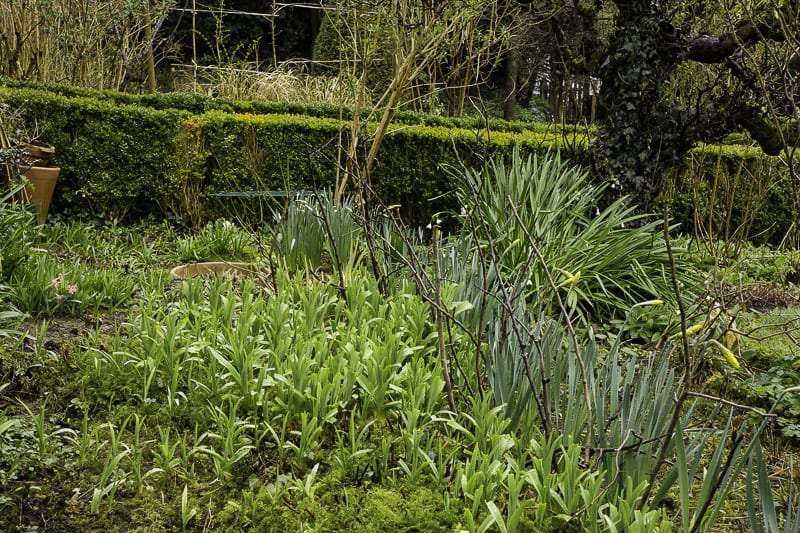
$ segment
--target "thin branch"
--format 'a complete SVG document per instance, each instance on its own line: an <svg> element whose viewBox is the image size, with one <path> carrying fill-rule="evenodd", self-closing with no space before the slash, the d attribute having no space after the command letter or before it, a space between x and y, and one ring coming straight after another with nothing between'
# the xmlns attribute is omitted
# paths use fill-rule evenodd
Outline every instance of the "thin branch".
<svg viewBox="0 0 800 533"><path fill-rule="evenodd" d="M698 392L688 391L685 393L689 396L702 398L710 400L743 410L752 412L762 417L771 418L777 418L777 414L765 412L762 410L754 407L736 403L735 402L718 397Z"/></svg>

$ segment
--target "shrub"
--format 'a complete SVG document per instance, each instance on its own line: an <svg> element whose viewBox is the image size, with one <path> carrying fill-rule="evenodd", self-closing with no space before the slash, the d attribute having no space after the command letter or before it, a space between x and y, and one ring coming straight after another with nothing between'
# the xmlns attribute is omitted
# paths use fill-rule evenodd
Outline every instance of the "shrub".
<svg viewBox="0 0 800 533"><path fill-rule="evenodd" d="M472 228L483 246L492 246L507 279L522 283L535 298L550 302L553 286L557 289L566 306L596 320L619 316L636 303L652 299L664 299L673 293L668 273L669 259L661 233L661 221L635 212L635 207L626 205L626 198L619 199L603 210L598 209L605 186L590 185L586 172L577 167L571 167L556 154L525 157L516 149L509 164L500 159L493 159L484 171L468 171L465 175L466 186L461 193L462 203L469 211L466 223Z"/></svg>
<svg viewBox="0 0 800 533"><path fill-rule="evenodd" d="M330 189L342 178L347 157L341 147L349 145L351 111L337 106L226 100L178 93L141 96L63 86L4 81L0 87L0 101L27 108L26 118L43 126L42 139L57 148L55 163L63 168L52 206L53 212L68 211L134 219L154 213L171 215L199 226L209 219L240 212L244 202L235 203L208 195L222 191ZM457 209L456 181L447 168L481 167L489 157L510 157L513 145L526 155L560 149L565 154L586 144L588 134L567 128L472 118L454 119L399 112L381 147L370 181L377 198L389 205L401 205L401 214L414 224L426 224L432 214ZM713 227L744 225L749 234L771 241L778 240L790 225L788 182L759 151L747 152L738 147L720 147L717 165L711 158L698 158L686 176L675 178L673 188L662 198L675 204L676 217L686 231L692 231L696 220L713 219ZM729 176L771 173L760 197L746 192L744 185L755 185L765 180L710 180L709 176L719 178L724 167ZM376 125L366 122L359 134L368 139ZM714 183L717 193L705 201L702 193ZM743 190L760 202L740 202ZM258 220L264 210L261 204L251 218Z"/></svg>

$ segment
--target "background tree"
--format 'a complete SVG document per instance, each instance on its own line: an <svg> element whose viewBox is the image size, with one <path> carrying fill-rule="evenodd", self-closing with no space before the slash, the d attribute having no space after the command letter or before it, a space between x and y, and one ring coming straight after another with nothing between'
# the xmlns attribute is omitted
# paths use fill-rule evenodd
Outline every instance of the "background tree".
<svg viewBox="0 0 800 533"><path fill-rule="evenodd" d="M662 190L667 170L682 166L687 151L701 141L717 142L733 131L747 132L769 154L775 155L798 142L797 111L779 95L793 94L795 53L792 49L798 26L798 1L769 0L715 4L681 1L594 1L531 2L542 23L547 25L563 65L573 72L595 77L599 82L598 105L598 135L590 150L590 161L597 173L617 184L620 191L631 194L642 207L649 210L656 195ZM694 69L691 77L686 75L687 69Z"/></svg>
<svg viewBox="0 0 800 533"><path fill-rule="evenodd" d="M173 4L174 0L112 0L104 2L30 0L30 2L0 2L0 74L16 79L66 83L104 89L119 89L135 83L144 85L148 60L157 52L157 60L171 54L170 42L158 34Z"/></svg>
<svg viewBox="0 0 800 533"><path fill-rule="evenodd" d="M427 108L425 102L441 98L445 101L451 114L461 114L468 89L485 83L487 75L495 69L510 30L505 23L515 20L509 13L519 9L518 5L508 5L495 1L487 3L470 0L460 0L443 3L411 0L380 0L376 3L366 4L360 0L337 2L335 9L328 10L315 44L315 60L338 66L337 75L355 82L353 90L358 96L350 127L349 144L340 166L345 170L336 187L339 196L349 184L358 196L364 199L369 187L371 170L376 162L378 151L396 110L402 107L419 110ZM361 109L372 109L363 123ZM375 121L378 125L369 131L363 125Z"/></svg>

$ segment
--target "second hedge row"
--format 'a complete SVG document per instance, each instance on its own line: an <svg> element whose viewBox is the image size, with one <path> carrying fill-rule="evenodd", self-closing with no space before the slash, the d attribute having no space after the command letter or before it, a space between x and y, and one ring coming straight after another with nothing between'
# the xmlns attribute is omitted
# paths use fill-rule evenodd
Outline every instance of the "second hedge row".
<svg viewBox="0 0 800 533"><path fill-rule="evenodd" d="M331 118L284 113L255 114L218 110L196 111L184 109L159 108L92 95L64 95L37 88L0 86L0 99L13 109L24 108L29 131L38 130L41 139L57 148L54 163L62 167L52 209L56 212L89 212L117 218L137 218L151 214L173 216L194 224L233 211L261 218L263 205L243 199L216 196L223 192L320 190L333 188L353 166L363 162L374 126L369 124L359 132L362 144L349 156L351 123ZM490 156L509 154L515 142L525 152L568 151L587 142L580 134L529 130L493 131L400 123L391 127L380 149L370 180L376 196L387 205L398 205L409 220L419 222L442 210L458 210L452 193L457 181L454 172L463 164L475 166ZM761 194L756 206L772 214L749 224L768 241L792 221L776 221L775 212L791 208L786 203L789 192L783 178L775 172L776 163L755 150L738 147L709 147L692 155L688 171L674 178L668 201L676 203L673 211L691 225L705 209L713 213L715 202L731 203L725 195L747 194L751 204L754 194ZM739 175L750 176L743 184L751 183L754 176L770 182L764 194L743 189L734 178ZM716 196L708 196L710 188Z"/></svg>

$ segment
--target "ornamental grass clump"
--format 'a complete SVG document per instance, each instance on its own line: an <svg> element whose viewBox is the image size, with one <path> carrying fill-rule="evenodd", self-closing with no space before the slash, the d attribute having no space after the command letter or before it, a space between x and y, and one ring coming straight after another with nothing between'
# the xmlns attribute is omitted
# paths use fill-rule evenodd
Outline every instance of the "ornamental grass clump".
<svg viewBox="0 0 800 533"><path fill-rule="evenodd" d="M640 213L622 197L602 209L605 185L592 185L585 170L569 165L556 154L524 157L515 149L510 161L494 158L484 169L464 171L461 195L465 211L464 225L482 248L483 256L497 263L505 278L524 285L526 293L542 300L550 299L555 289L569 309L595 321L624 315L624 311L637 302L658 298L668 298L672 293L667 249L662 236L662 222ZM689 283L688 275L681 273L684 282ZM673 252L678 256L683 250L673 248Z"/></svg>

